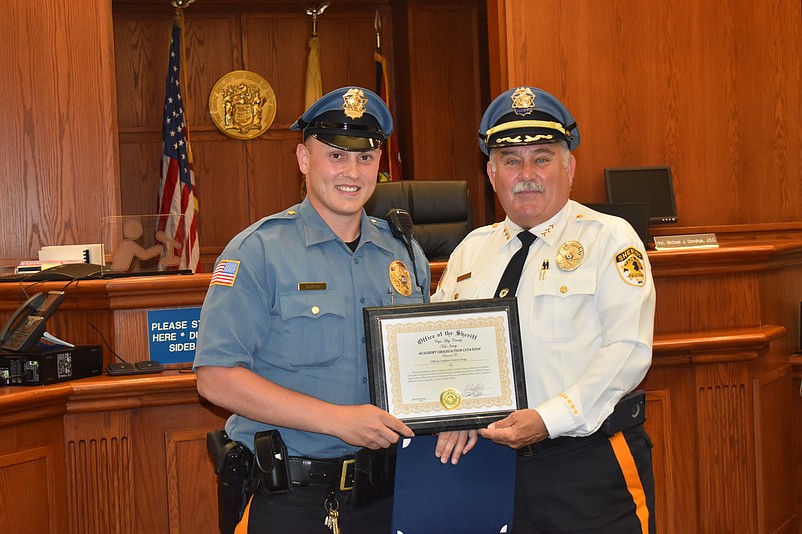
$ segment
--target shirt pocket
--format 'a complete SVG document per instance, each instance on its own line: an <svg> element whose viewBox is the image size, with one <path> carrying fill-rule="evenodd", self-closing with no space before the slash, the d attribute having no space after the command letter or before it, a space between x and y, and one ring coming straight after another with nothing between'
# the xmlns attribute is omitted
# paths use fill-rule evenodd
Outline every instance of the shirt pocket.
<svg viewBox="0 0 802 534"><path fill-rule="evenodd" d="M411 296L404 296L396 292L382 294L382 306L405 305L420 304L424 302L423 297L418 288L414 288Z"/></svg>
<svg viewBox="0 0 802 534"><path fill-rule="evenodd" d="M541 342L564 342L574 339L582 332L583 324L588 316L587 308L593 306L593 299L596 292L596 273L592 270L585 271L563 272L549 272L545 280L537 283L530 304L530 314L529 329L533 336Z"/></svg>
<svg viewBox="0 0 802 534"><path fill-rule="evenodd" d="M445 300L464 300L469 299L471 300L481 298L481 292L485 284L480 278L468 278L458 281L454 286L454 291L450 294L445 295Z"/></svg>
<svg viewBox="0 0 802 534"><path fill-rule="evenodd" d="M305 291L285 294L280 297L281 309L281 342L282 356L290 367L324 367L331 366L343 357L345 342L346 322L345 296L336 291Z"/></svg>

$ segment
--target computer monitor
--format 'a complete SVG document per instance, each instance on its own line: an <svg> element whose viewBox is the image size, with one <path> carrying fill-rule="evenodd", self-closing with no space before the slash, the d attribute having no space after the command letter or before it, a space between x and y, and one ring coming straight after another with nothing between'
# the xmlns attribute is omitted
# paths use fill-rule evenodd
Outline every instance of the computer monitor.
<svg viewBox="0 0 802 534"><path fill-rule="evenodd" d="M643 167L641 168L610 168L604 169L608 200L611 203L634 203L645 202L649 204L649 223L676 223L677 219L672 176L670 167Z"/></svg>
<svg viewBox="0 0 802 534"><path fill-rule="evenodd" d="M608 214L622 218L628 222L636 232L644 245L648 243L649 204L644 202L639 203L582 203L587 207L599 212Z"/></svg>

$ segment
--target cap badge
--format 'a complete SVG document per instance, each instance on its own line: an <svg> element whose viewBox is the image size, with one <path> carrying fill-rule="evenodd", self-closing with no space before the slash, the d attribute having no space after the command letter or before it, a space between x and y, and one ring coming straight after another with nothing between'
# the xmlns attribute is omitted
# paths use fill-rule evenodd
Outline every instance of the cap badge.
<svg viewBox="0 0 802 534"><path fill-rule="evenodd" d="M390 264L389 271L389 275L392 285L397 292L403 296L410 296L412 293L412 286L410 274L405 264L399 260L395 260Z"/></svg>
<svg viewBox="0 0 802 534"><path fill-rule="evenodd" d="M574 241L568 241L559 246L556 256L556 263L560 270L565 271L572 271L578 268L584 260L584 249L580 242Z"/></svg>
<svg viewBox="0 0 802 534"><path fill-rule="evenodd" d="M360 119L365 112L368 100L364 93L361 89L351 88L343 95L344 103L342 107L346 116L352 119Z"/></svg>
<svg viewBox="0 0 802 534"><path fill-rule="evenodd" d="M534 103L536 96L528 87L519 87L511 96L512 102L512 108L516 115L523 116L527 115L533 112L535 108L535 103Z"/></svg>

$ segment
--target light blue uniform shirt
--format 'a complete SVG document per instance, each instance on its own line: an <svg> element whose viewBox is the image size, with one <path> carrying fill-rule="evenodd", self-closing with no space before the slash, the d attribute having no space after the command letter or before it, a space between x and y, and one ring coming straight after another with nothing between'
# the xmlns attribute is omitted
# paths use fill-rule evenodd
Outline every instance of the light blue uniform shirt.
<svg viewBox="0 0 802 534"><path fill-rule="evenodd" d="M367 306L380 306L429 302L430 265L418 244L413 243L417 276L412 275L412 296L404 297L392 285L389 272L391 263L399 259L413 274L413 266L405 245L393 236L385 221L362 214L360 240L355 253L333 233L306 199L303 203L259 221L240 233L227 245L219 259L240 262L232 285L211 285L202 308L198 342L194 366L243 366L279 385L339 405L370 404L363 308ZM357 449L332 436L271 426L233 414L225 424L228 435L252 448L254 433L271 428L279 428L291 456L330 458L351 454Z"/></svg>

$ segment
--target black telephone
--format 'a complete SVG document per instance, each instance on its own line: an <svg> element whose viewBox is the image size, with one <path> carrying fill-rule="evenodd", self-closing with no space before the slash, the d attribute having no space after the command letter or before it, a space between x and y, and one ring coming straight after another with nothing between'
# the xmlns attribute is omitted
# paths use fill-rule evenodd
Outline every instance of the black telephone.
<svg viewBox="0 0 802 534"><path fill-rule="evenodd" d="M19 352L30 350L41 338L45 331L47 318L51 316L65 297L65 291L51 291L47 293L38 293L32 296L15 311L0 333L0 346L4 349Z"/></svg>

